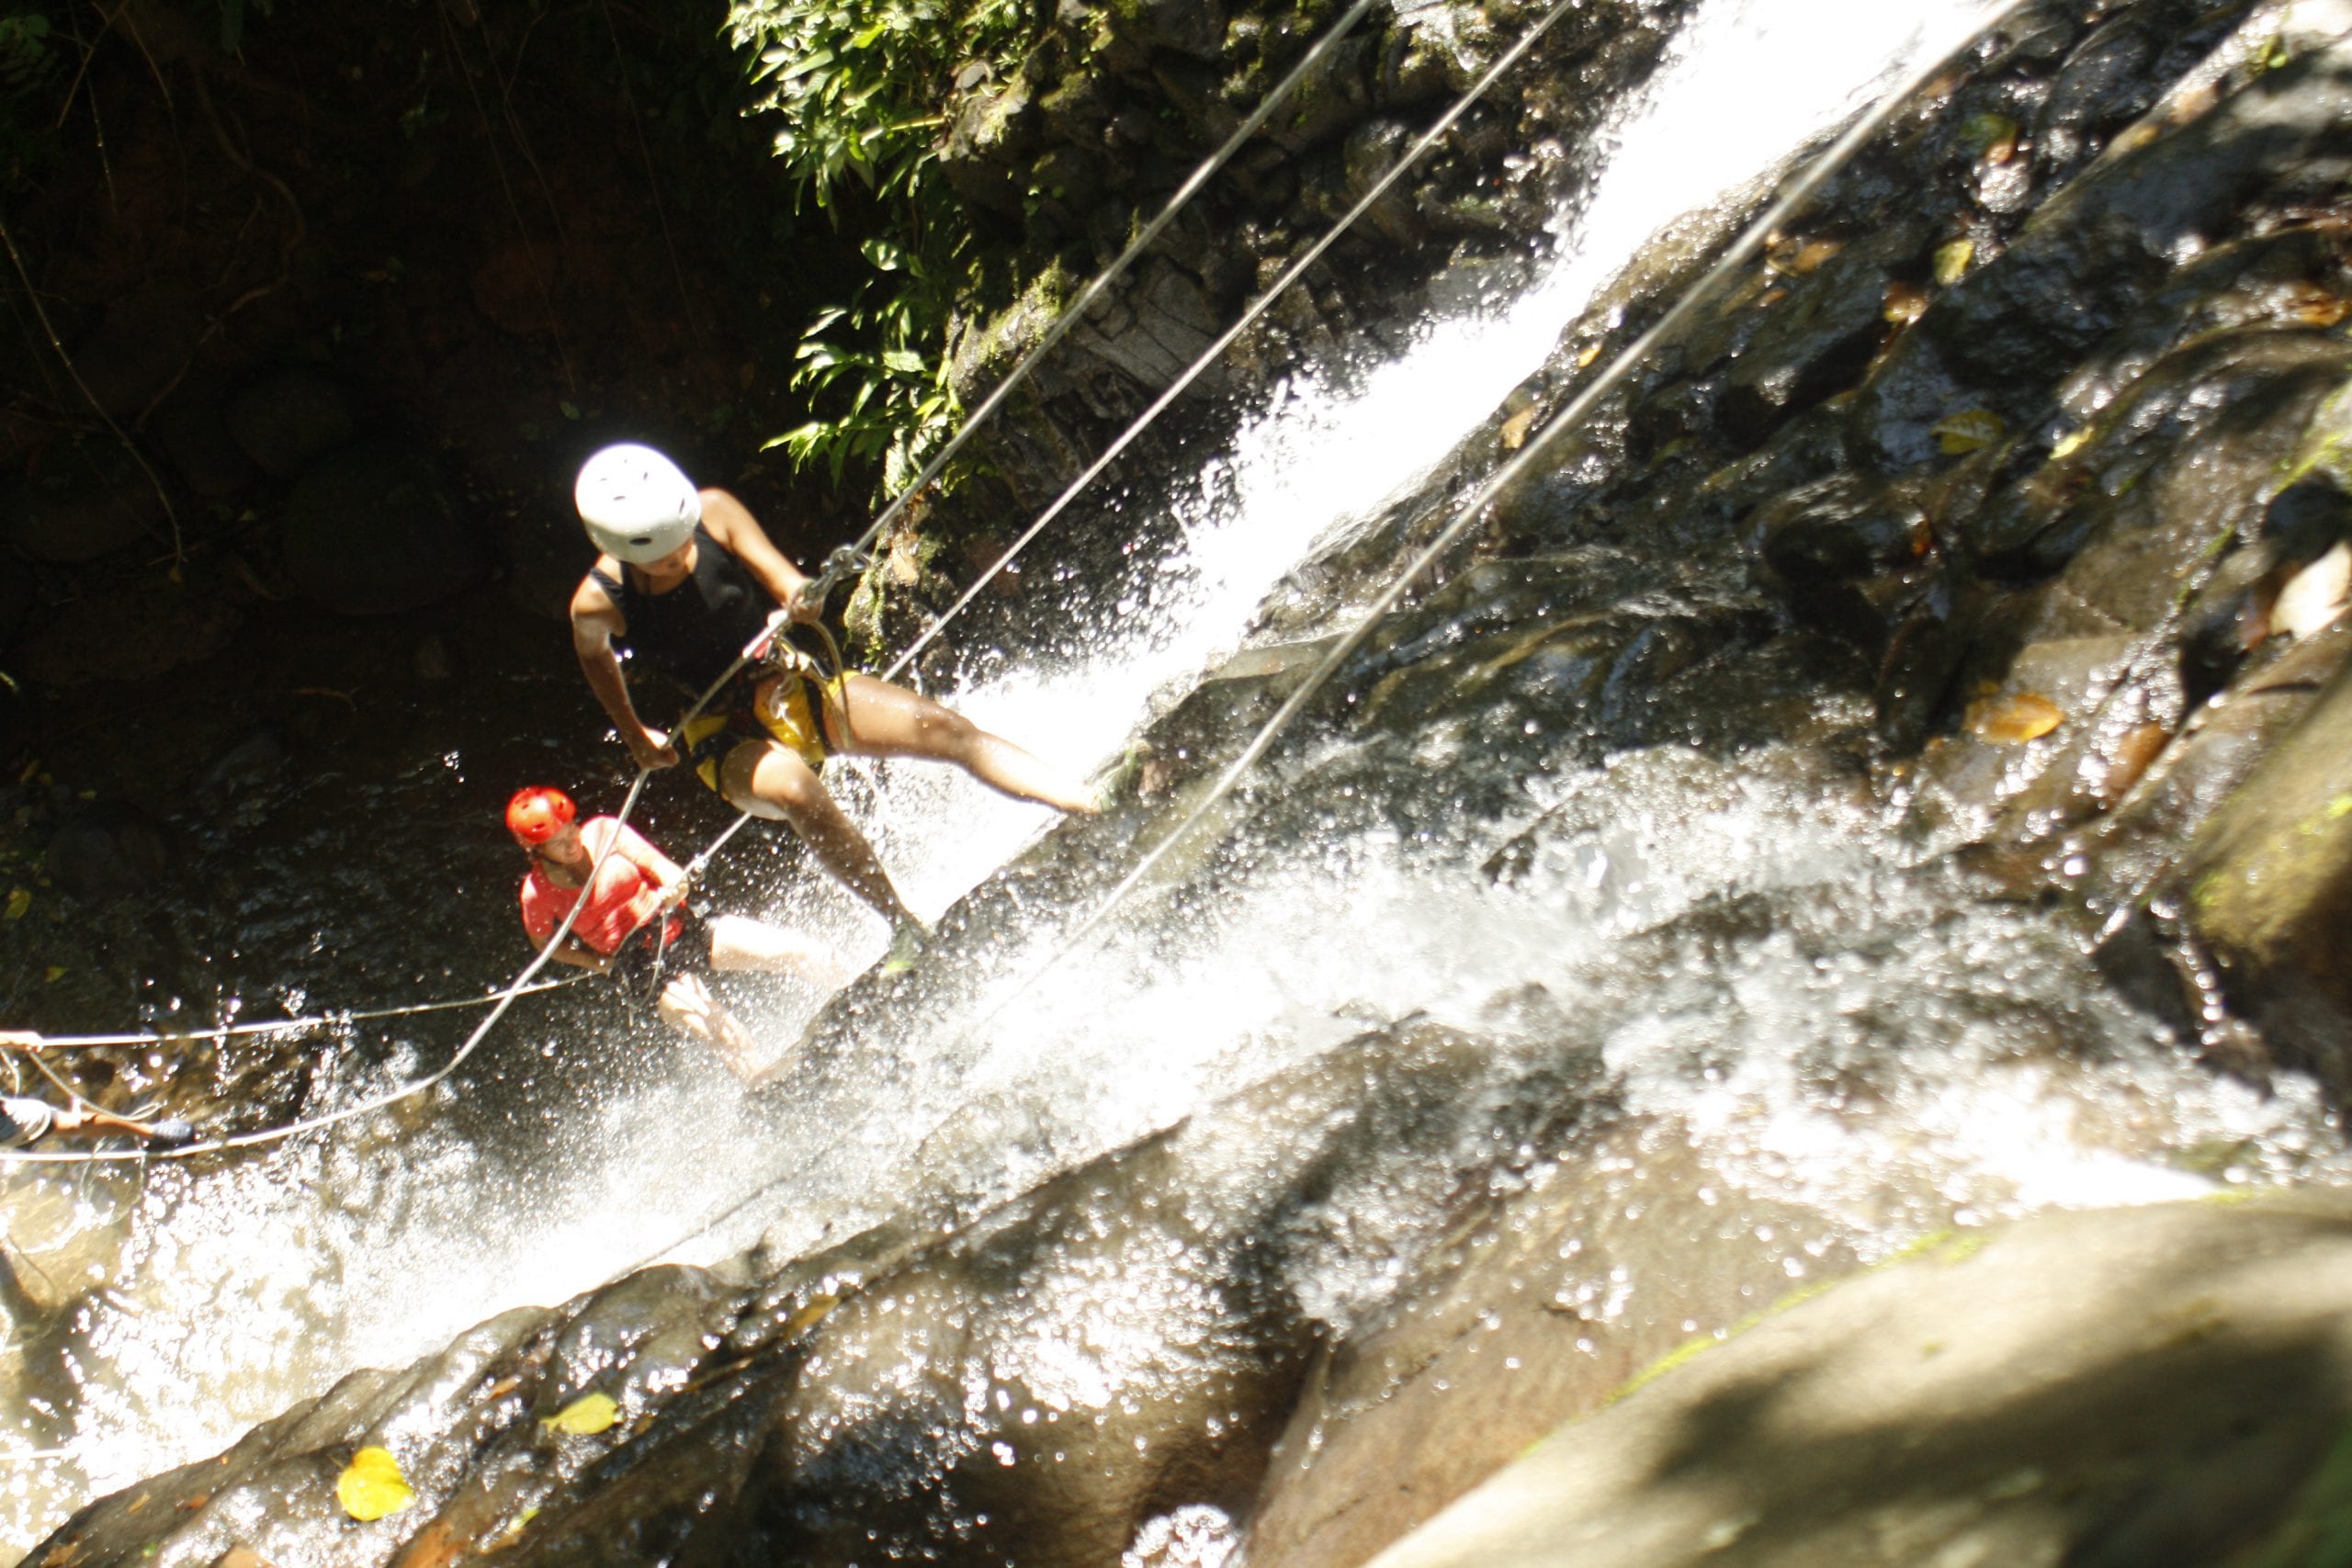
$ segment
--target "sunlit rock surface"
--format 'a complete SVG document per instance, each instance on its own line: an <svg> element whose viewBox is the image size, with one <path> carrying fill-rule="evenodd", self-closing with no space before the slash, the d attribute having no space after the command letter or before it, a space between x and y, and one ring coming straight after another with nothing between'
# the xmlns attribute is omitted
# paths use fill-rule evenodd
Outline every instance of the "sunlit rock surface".
<svg viewBox="0 0 2352 1568"><path fill-rule="evenodd" d="M1007 1562L1362 1563L1577 1416L1542 1451L1586 1510L1529 1529L1595 1531L1629 1563L1710 1551L1761 1561L2211 1562L2291 1531L2343 1416L2341 1065L2290 1024L2337 1005L2343 623L2274 606L2312 552L2291 489L2336 483L2352 285L2339 256L2347 47L2275 8L2031 6L1945 76L1583 428L1545 450L1462 552L1346 659L1245 786L1165 852L1073 985L1134 998L1058 1047L1142 1079L1250 956L1306 996L1140 1110L1083 1079L989 1079L962 1053L1036 951L1035 910L1090 910L1305 683L1357 604L1662 304L1630 287L1569 327L1554 358L1415 494L1363 520L1267 600L1258 639L1148 722L1102 816L1062 825L947 912L922 964L835 997L750 1103L803 1138L789 1158L864 1159L814 1135L890 1100L923 1110L899 1156L922 1180L850 1196L847 1242L778 1203L768 1244L718 1269L645 1271L554 1309L518 1309L403 1372L359 1372L230 1451L91 1505L36 1551L54 1568L209 1562L239 1547L277 1562ZM1750 1330L1596 1416L1645 1367L1959 1224L1963 1238ZM334 1480L364 1447L393 1453L416 1500L364 1525L337 1510ZM1328 995L1308 986L1373 904L1396 945ZM1984 1228L2042 1211L2301 1184L2311 1192ZM592 1393L615 1402L609 1427L550 1426ZM1645 277L1679 288L1700 258L1670 244ZM1749 1356L1848 1373L1755 1381ZM1316 925L1255 928L1253 898Z"/></svg>
<svg viewBox="0 0 2352 1568"><path fill-rule="evenodd" d="M2203 1203L2047 1216L2005 1229L1934 1237L1911 1259L1762 1319L1588 1419L1559 1430L1433 1521L1371 1560L1376 1568L1669 1568L1672 1564L2162 1563L2327 1562L2352 1483L2344 1436L2352 1415L2352 1205L2336 1194L2271 1195L2241 1204Z"/></svg>

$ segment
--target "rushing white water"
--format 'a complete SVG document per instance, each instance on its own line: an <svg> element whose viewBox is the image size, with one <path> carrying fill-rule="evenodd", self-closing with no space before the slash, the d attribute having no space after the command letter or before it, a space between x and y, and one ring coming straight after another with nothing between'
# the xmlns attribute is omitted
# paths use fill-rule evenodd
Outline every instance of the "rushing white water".
<svg viewBox="0 0 2352 1568"><path fill-rule="evenodd" d="M698 1233L702 1219L767 1181L787 1245L835 1234L930 1181L991 1190L1159 1125L1208 1098L1408 1011L1469 1020L1498 992L1531 984L1590 1002L1606 1053L1643 1107L1737 1155L1754 1184L1847 1216L1841 1241L1871 1251L1952 1217L2169 1195L2201 1179L2151 1160L2152 1147L2206 1142L2284 1175L2319 1112L2292 1090L2263 1101L2170 1061L2123 1010L2089 1005L2064 1032L2099 1071L2021 1058L1986 1014L1919 992L1918 970L2056 1016L2080 961L2037 949L2026 923L1987 913L1919 937L1921 958L1902 971L1814 961L1768 942L1738 972L1651 975L1644 1007L1594 987L1588 965L1611 942L1723 892L1870 882L1885 848L1860 811L1663 755L1530 784L1517 817L1311 839L1264 856L1214 912L1147 939L1115 932L1012 995L1061 942L1056 920L974 976L970 1009L939 1042L916 1043L860 1117L814 1116L785 1147L722 1076L667 1043L595 1025L589 1004L529 1015L484 1058L527 1123L477 1126L447 1098L415 1110L405 1136L366 1129L218 1172L159 1172L139 1196L110 1178L76 1195L87 1232L135 1201L129 1243L75 1330L71 1386L19 1385L0 1432L6 1540L20 1551L82 1498L208 1453L355 1365L399 1365L508 1305L560 1301L645 1254L709 1259L750 1240L740 1221ZM1620 115L1591 196L1521 290L1424 323L1402 356L1294 379L1175 502L1182 552L1141 569L1108 621L949 700L981 723L1080 773L1113 758L1152 707L1238 643L1269 591L1296 563L1408 491L1537 366L1604 282L1663 224L1736 188L1853 109L1894 66L1957 42L1981 9L1960 0L1724 0L1703 7L1649 91ZM1046 812L999 799L947 770L899 766L850 791L911 904L943 910L1047 825ZM1605 791L1610 822L1505 886L1471 874L1516 829L1566 798ZM798 877L772 909L870 955L881 934L837 889ZM1861 1131L1818 1086L1835 1074L1871 1075L1904 1111ZM1870 1011L1904 1012L1916 1044L1899 1072L1871 1060ZM796 1035L815 999L777 987L750 1021L780 1043ZM1023 1134L1011 1143L953 1136L976 1108ZM1215 1560L1216 1523L1188 1518L1167 1529L1200 1537L1199 1561ZM763 852L748 844L731 870L737 886L758 883ZM1951 1195L1934 1214L1885 1199L1901 1190ZM1333 1278L1335 1302L1366 1286Z"/></svg>

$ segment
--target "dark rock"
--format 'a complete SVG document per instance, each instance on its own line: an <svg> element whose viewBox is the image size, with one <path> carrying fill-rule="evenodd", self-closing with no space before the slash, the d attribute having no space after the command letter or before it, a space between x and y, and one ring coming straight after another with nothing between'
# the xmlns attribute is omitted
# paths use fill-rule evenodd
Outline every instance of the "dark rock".
<svg viewBox="0 0 2352 1568"><path fill-rule="evenodd" d="M2143 302L2061 380L2056 399L2065 419L2077 427L2089 426L2154 365L2189 341L2211 333L2261 324L2324 327L2342 314L2352 291L2352 276L2331 237L2312 227L2298 227L2217 246L2175 274Z"/></svg>
<svg viewBox="0 0 2352 1568"><path fill-rule="evenodd" d="M2127 13L2098 28L2077 44L2053 80L2033 123L2031 135L2037 160L2054 180L2068 177L2096 154L2108 135L2140 114L2153 102L2154 88L2145 71L2156 52L2156 43L2138 17Z"/></svg>
<svg viewBox="0 0 2352 1568"><path fill-rule="evenodd" d="M65 894L87 903L99 904L152 893L167 863L163 839L153 826L133 816L119 815L100 820L86 820L59 829L44 853L47 872Z"/></svg>
<svg viewBox="0 0 2352 1568"><path fill-rule="evenodd" d="M2340 671L2292 731L2276 744L2190 845L2180 872L2188 891L2185 913L2194 931L2218 963L2232 1001L2255 1019L2292 1060L2316 1073L2340 1103L2352 1095L2352 671Z"/></svg>
<svg viewBox="0 0 2352 1568"><path fill-rule="evenodd" d="M1874 657L1883 652L1912 600L1934 541L1927 513L1913 486L1888 484L1850 471L1800 488L1767 510L1758 524L1762 558L1782 584L1788 602L1801 623L1842 638Z"/></svg>
<svg viewBox="0 0 2352 1568"><path fill-rule="evenodd" d="M1226 28L1226 8L1222 0L1105 0L1102 9L1112 28L1130 43L1147 49L1167 49L1207 62L1220 58Z"/></svg>
<svg viewBox="0 0 2352 1568"><path fill-rule="evenodd" d="M1412 130L1400 120L1374 117L1351 129L1342 144L1340 160L1351 208L1363 199L1398 162L1413 141ZM1394 186L1364 215L1380 233L1402 245L1415 245L1426 238L1421 225L1415 220L1413 204Z"/></svg>
<svg viewBox="0 0 2352 1568"><path fill-rule="evenodd" d="M210 657L222 648L242 619L240 610L201 586L151 576L107 592L89 594L30 615L14 652L12 672L40 686L70 687L105 680L138 680Z"/></svg>
<svg viewBox="0 0 2352 1568"><path fill-rule="evenodd" d="M2006 253L1953 286L1902 340L1868 386L1858 412L1860 433L1883 463L1902 468L1936 455L1931 426L1962 409L1990 408L2015 428L2039 425L2050 410L2045 392L2075 358L2112 330L2185 259L2226 238L2235 217L2255 202L2298 200L2352 175L2352 43L2340 42L2294 60L2188 124L2132 147L2054 195Z"/></svg>
<svg viewBox="0 0 2352 1568"><path fill-rule="evenodd" d="M107 303L95 329L73 348L72 360L80 383L89 397L114 420L127 422L138 415L186 371L206 324L195 290L184 284L165 281L150 284Z"/></svg>
<svg viewBox="0 0 2352 1568"><path fill-rule="evenodd" d="M239 392L230 403L227 417L230 431L239 448L266 473L278 478L293 477L315 457L351 440L357 429L353 411L341 387L332 378L307 367L292 367L273 373Z"/></svg>
<svg viewBox="0 0 2352 1568"><path fill-rule="evenodd" d="M4 654L23 626L33 597L32 573L12 564L6 570L0 570L0 654Z"/></svg>
<svg viewBox="0 0 2352 1568"><path fill-rule="evenodd" d="M1918 228L1898 224L1888 231L1844 247L1808 275L1778 285L1787 295L1762 313L1726 376L1725 415L1734 432L1748 442L1759 439L1781 420L1859 382L1889 330L1883 315L1888 289L1901 269L1913 263L1924 239Z"/></svg>
<svg viewBox="0 0 2352 1568"><path fill-rule="evenodd" d="M96 559L142 542L168 547L168 517L153 482L133 456L116 444L83 444L54 452L33 477L17 482L6 508L6 543L37 562L74 563Z"/></svg>
<svg viewBox="0 0 2352 1568"><path fill-rule="evenodd" d="M379 442L345 448L305 471L287 499L281 522L283 570L300 596L322 607L357 615L388 614L434 604L473 584L484 570L481 552L427 463L396 443Z"/></svg>
<svg viewBox="0 0 2352 1568"><path fill-rule="evenodd" d="M162 453L187 489L201 498L218 501L238 496L254 479L255 467L230 432L220 388L186 382L159 406L150 428Z"/></svg>

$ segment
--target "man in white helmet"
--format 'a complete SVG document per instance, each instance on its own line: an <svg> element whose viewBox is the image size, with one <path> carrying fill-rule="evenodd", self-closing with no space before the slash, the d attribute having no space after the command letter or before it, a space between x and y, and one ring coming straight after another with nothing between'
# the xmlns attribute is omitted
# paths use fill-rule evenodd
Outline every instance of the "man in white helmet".
<svg viewBox="0 0 2352 1568"><path fill-rule="evenodd" d="M833 875L893 924L893 963L904 964L923 929L901 900L869 844L824 787L818 774L829 752L950 761L1002 794L1076 813L1096 809L1085 789L1036 757L924 696L860 672L832 676L750 663L676 736L646 726L633 703L616 645L693 697L701 695L761 633L778 605L808 621L818 613L799 599L807 578L775 548L748 509L724 490L698 489L665 455L627 443L599 450L582 468L574 494L578 512L601 554L571 598L571 615L576 653L592 689L640 767L660 768L688 760L701 779L741 811L790 824Z"/></svg>

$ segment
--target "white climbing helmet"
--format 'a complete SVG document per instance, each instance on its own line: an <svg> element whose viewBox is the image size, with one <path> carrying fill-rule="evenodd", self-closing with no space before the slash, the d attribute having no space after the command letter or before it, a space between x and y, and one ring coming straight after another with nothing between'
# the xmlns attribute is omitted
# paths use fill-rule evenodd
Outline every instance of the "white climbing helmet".
<svg viewBox="0 0 2352 1568"><path fill-rule="evenodd" d="M698 491L685 474L662 452L639 444L619 444L600 449L582 465L575 488L575 502L587 532L601 550L626 563L648 564L673 553L691 536L702 514Z"/></svg>

